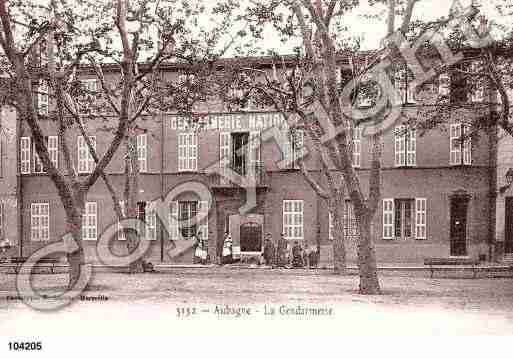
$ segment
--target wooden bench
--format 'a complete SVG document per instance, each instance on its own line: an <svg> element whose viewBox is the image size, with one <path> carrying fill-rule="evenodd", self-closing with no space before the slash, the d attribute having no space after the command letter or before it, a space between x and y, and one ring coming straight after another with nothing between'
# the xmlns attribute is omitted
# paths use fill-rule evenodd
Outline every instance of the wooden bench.
<svg viewBox="0 0 513 359"><path fill-rule="evenodd" d="M29 259L25 257L11 257L2 263L4 267L13 268L15 274L18 274L22 265ZM60 263L60 260L55 258L42 258L37 262L36 267L39 268L50 268L52 274L54 274L56 266Z"/></svg>
<svg viewBox="0 0 513 359"><path fill-rule="evenodd" d="M463 269L471 269L473 272L473 278L477 278L476 277L478 270L479 260L471 258L463 257L450 257L446 258L424 258L424 265L429 266L431 274L431 278L433 278L435 269L442 271L445 269L450 269L450 267L455 267L457 266Z"/></svg>

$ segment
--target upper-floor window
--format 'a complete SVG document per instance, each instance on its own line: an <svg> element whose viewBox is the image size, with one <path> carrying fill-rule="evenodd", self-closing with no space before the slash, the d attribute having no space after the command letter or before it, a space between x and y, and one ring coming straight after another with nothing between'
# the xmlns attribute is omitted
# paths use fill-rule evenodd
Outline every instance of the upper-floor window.
<svg viewBox="0 0 513 359"><path fill-rule="evenodd" d="M438 80L439 84L438 91L438 95L441 97L448 98L450 95L451 83L451 79L449 74L447 73L441 73L439 76Z"/></svg>
<svg viewBox="0 0 513 359"><path fill-rule="evenodd" d="M485 97L485 81L484 77L478 76L473 76L470 80L470 85L469 98L470 102L479 103L484 101ZM470 71L473 73L479 73L483 71L483 63L480 61L473 61L470 65Z"/></svg>
<svg viewBox="0 0 513 359"><path fill-rule="evenodd" d="M20 170L21 174L30 174L31 170L35 173L46 173L47 169L44 166L36 150L35 145L33 145L31 137L20 137ZM49 154L50 160L57 169L58 167L59 160L58 141L58 136L45 136L44 140ZM32 163L33 168L30 167Z"/></svg>
<svg viewBox="0 0 513 359"><path fill-rule="evenodd" d="M406 66L403 66L395 71L394 76L394 87L398 92L400 96L400 103L405 104L413 104L417 102L414 95L414 91L411 90L410 87L411 80L409 72Z"/></svg>
<svg viewBox="0 0 513 359"><path fill-rule="evenodd" d="M197 134L193 132L178 133L178 171L197 171L198 165L198 143Z"/></svg>
<svg viewBox="0 0 513 359"><path fill-rule="evenodd" d="M49 92L48 83L44 80L40 80L39 83L37 91L37 105L38 113L43 115L47 115L49 111Z"/></svg>
<svg viewBox="0 0 513 359"><path fill-rule="evenodd" d="M470 127L468 124L455 123L450 125L450 165L472 165L472 141Z"/></svg>
<svg viewBox="0 0 513 359"><path fill-rule="evenodd" d="M395 167L406 166L416 166L416 130L408 127L404 125L400 125L395 128Z"/></svg>
<svg viewBox="0 0 513 359"><path fill-rule="evenodd" d="M95 161L83 136L78 136L77 140L78 160L78 173L91 173L95 166ZM96 150L96 136L89 136L93 149Z"/></svg>
<svg viewBox="0 0 513 359"><path fill-rule="evenodd" d="M290 130L289 134L283 137L283 142L281 148L282 149L283 161L285 161L286 168L295 169L299 169L299 160L305 155L304 138L304 131L301 129L295 129L291 131Z"/></svg>

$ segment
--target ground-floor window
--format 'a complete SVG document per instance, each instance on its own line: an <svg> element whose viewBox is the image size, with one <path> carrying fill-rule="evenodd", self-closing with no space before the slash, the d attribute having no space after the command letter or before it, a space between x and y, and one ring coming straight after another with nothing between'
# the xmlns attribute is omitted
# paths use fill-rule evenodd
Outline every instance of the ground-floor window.
<svg viewBox="0 0 513 359"><path fill-rule="evenodd" d="M413 199L403 198L397 199L383 199L383 239L407 239L411 238L420 239L427 239L427 227L426 222L427 210L427 200L424 198L417 198Z"/></svg>
<svg viewBox="0 0 513 359"><path fill-rule="evenodd" d="M31 203L31 241L45 241L49 240L49 203Z"/></svg>
<svg viewBox="0 0 513 359"><path fill-rule="evenodd" d="M283 231L285 238L295 240L300 240L304 239L303 220L303 212L304 204L303 200L283 200Z"/></svg>
<svg viewBox="0 0 513 359"><path fill-rule="evenodd" d="M346 201L345 204L343 219L344 227L344 234L345 238L355 238L359 237L359 232L356 217L354 213L354 208L351 201ZM331 213L329 213L329 231L328 233L330 241L333 239L334 227L334 221Z"/></svg>
<svg viewBox="0 0 513 359"><path fill-rule="evenodd" d="M196 201L180 201L178 207L179 210L178 217L181 223L180 230L181 237L184 239L189 239L196 235L197 229L195 221L192 220L197 216L198 206Z"/></svg>

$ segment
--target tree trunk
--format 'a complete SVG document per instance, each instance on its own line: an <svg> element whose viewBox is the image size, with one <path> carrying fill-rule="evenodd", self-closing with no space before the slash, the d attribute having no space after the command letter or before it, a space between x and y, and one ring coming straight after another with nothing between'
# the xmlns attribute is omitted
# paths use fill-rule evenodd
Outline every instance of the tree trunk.
<svg viewBox="0 0 513 359"><path fill-rule="evenodd" d="M139 192L138 180L139 168L138 163L136 137L133 128L131 128L126 142L127 146L128 177L127 182L128 188L124 189L128 191L127 206L127 214L129 218L139 218L138 202ZM127 231L127 244L128 254L131 255L136 250L139 245L140 238L136 232L132 230ZM138 257L129 264L129 273L140 273L144 272L143 263L143 257ZM143 234L145 229L141 228L138 234ZM140 218L141 221L145 221L145 218Z"/></svg>
<svg viewBox="0 0 513 359"><path fill-rule="evenodd" d="M78 247L76 251L67 255L69 266L69 289L73 288L79 279L81 271L81 267L85 264L85 258L82 237L83 216L85 204L82 194L75 194L73 203L66 204L67 230L72 236Z"/></svg>
<svg viewBox="0 0 513 359"><path fill-rule="evenodd" d="M334 200L330 200L329 206L332 218L333 224L333 254L334 274L345 274L347 269L346 264L346 257L344 229L343 219L344 207L344 202L337 199L341 196L337 196Z"/></svg>
<svg viewBox="0 0 513 359"><path fill-rule="evenodd" d="M375 253L372 241L371 230L371 218L367 215L363 215L359 224L360 236L357 249L358 264L360 280L359 289L359 294L372 295L381 294L380 286L377 273L377 269Z"/></svg>

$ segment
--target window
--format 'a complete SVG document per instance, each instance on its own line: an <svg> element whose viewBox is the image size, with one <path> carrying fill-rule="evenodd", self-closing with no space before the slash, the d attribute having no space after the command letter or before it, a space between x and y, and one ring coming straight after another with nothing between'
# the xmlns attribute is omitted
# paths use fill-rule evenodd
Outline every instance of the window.
<svg viewBox="0 0 513 359"><path fill-rule="evenodd" d="M485 86L484 81L482 77L474 77L470 82L469 100L474 103L479 103L484 101L485 93ZM479 73L482 69L484 64L480 61L473 61L470 65L470 71L473 73Z"/></svg>
<svg viewBox="0 0 513 359"><path fill-rule="evenodd" d="M178 212L178 218L180 222L180 234L183 239L189 239L197 233L197 227L195 219L198 209L198 202L194 201L182 201L178 202Z"/></svg>
<svg viewBox="0 0 513 359"><path fill-rule="evenodd" d="M472 140L471 135L470 126L466 124L456 123L450 125L450 165L472 165Z"/></svg>
<svg viewBox="0 0 513 359"><path fill-rule="evenodd" d="M81 79L80 82L82 89L82 91L79 97L78 106L79 104L79 113L86 113L90 112L91 106L98 89L97 83L97 79Z"/></svg>
<svg viewBox="0 0 513 359"><path fill-rule="evenodd" d="M407 239L412 237L413 233L413 212L414 200L410 199L394 199L394 207L395 211L394 216L395 221L394 222L395 231L394 235L396 239Z"/></svg>
<svg viewBox="0 0 513 359"><path fill-rule="evenodd" d="M261 135L259 131L250 131L249 155L249 174L256 176L260 173L261 167Z"/></svg>
<svg viewBox="0 0 513 359"><path fill-rule="evenodd" d="M31 241L49 241L49 203L31 203Z"/></svg>
<svg viewBox="0 0 513 359"><path fill-rule="evenodd" d="M178 171L197 171L198 154L197 135L196 133L180 133L178 136Z"/></svg>
<svg viewBox="0 0 513 359"><path fill-rule="evenodd" d="M396 127L395 132L395 166L416 166L416 129L411 129L403 125Z"/></svg>
<svg viewBox="0 0 513 359"><path fill-rule="evenodd" d="M97 80L95 79L83 79L80 81L84 90L89 93L96 93L97 91Z"/></svg>
<svg viewBox="0 0 513 359"><path fill-rule="evenodd" d="M29 137L21 137L20 140L20 172L23 174L30 174L31 170L31 138Z"/></svg>
<svg viewBox="0 0 513 359"><path fill-rule="evenodd" d="M90 152L86 142L82 135L77 138L78 158L78 173L90 173L93 171L95 164L93 157ZM90 136L91 144L92 142L92 148L96 150L96 136Z"/></svg>
<svg viewBox="0 0 513 359"><path fill-rule="evenodd" d="M249 132L239 132L231 134L231 138L232 148L231 152L232 156L231 161L231 168L237 173L243 176L245 176L247 172L248 158L248 154Z"/></svg>
<svg viewBox="0 0 513 359"><path fill-rule="evenodd" d="M440 97L447 97L450 95L451 83L450 75L447 73L443 73L439 75L439 87L438 92Z"/></svg>
<svg viewBox="0 0 513 359"><path fill-rule="evenodd" d="M147 172L147 153L148 155L147 148L147 134L141 134L137 136L137 154L138 158L139 170L142 173Z"/></svg>
<svg viewBox="0 0 513 359"><path fill-rule="evenodd" d="M344 234L345 238L355 238L359 237L359 232L353 206L350 201L345 201L345 207L343 219L344 227ZM334 225L332 215L333 214L329 213L329 239L332 240L333 236Z"/></svg>
<svg viewBox="0 0 513 359"><path fill-rule="evenodd" d="M360 127L355 127L353 130L352 140L353 150L352 159L354 168L355 167L360 167L361 165L361 148L362 128Z"/></svg>
<svg viewBox="0 0 513 359"><path fill-rule="evenodd" d="M37 105L38 113L43 115L47 115L49 111L49 91L47 82L43 80L40 80L39 85L37 91Z"/></svg>
<svg viewBox="0 0 513 359"><path fill-rule="evenodd" d="M405 65L405 67L395 71L394 78L394 86L400 95L400 104L416 103L414 96L409 87L410 83L410 79L408 71Z"/></svg>
<svg viewBox="0 0 513 359"><path fill-rule="evenodd" d="M301 129L295 129L290 132L288 136L284 136L284 140L282 144L283 160L285 161L287 168L292 169L299 169L299 165L298 161L304 156L304 131Z"/></svg>
<svg viewBox="0 0 513 359"><path fill-rule="evenodd" d="M286 239L295 240L301 240L304 238L303 223L303 200L283 200L283 232Z"/></svg>
<svg viewBox="0 0 513 359"><path fill-rule="evenodd" d="M407 199L392 199L383 199L383 239L405 239L414 238L420 240L427 238L427 199L423 198Z"/></svg>
<svg viewBox="0 0 513 359"><path fill-rule="evenodd" d="M82 240L97 240L97 202L86 202L82 222Z"/></svg>
<svg viewBox="0 0 513 359"><path fill-rule="evenodd" d="M351 201L345 201L344 224L344 233L346 238L355 238L359 237L359 233L357 221L354 210L354 206L352 205Z"/></svg>
<svg viewBox="0 0 513 359"><path fill-rule="evenodd" d="M45 136L45 144L49 154L50 159L54 166L58 168L58 136ZM33 153L34 173L46 173L48 168L45 168L39 156L36 151L35 144L33 147Z"/></svg>

